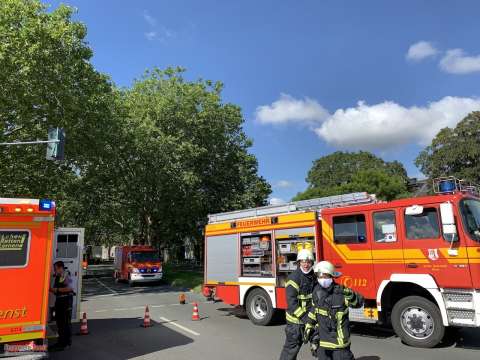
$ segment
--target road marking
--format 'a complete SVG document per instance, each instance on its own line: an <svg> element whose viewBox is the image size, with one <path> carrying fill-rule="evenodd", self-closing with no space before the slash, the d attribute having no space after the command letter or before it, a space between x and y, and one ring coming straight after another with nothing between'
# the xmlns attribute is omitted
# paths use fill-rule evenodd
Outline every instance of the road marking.
<svg viewBox="0 0 480 360"><path fill-rule="evenodd" d="M99 280L97 279L95 279L97 282L108 290L113 294L118 295L118 292L117 292L109 287Z"/></svg>
<svg viewBox="0 0 480 360"><path fill-rule="evenodd" d="M170 325L173 325L183 330L184 331L196 336L200 336L200 334L188 328L176 323L171 320L168 319L164 317L158 317L163 321L164 321Z"/></svg>

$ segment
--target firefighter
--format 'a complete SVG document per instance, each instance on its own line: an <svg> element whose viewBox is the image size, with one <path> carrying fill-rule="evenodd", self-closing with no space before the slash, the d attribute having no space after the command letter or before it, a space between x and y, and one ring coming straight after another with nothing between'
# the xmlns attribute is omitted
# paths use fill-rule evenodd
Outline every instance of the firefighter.
<svg viewBox="0 0 480 360"><path fill-rule="evenodd" d="M312 293L313 288L316 282L315 276L312 270L314 259L312 251L307 249L302 249L298 252L297 259L299 266L294 272L290 274L285 285L286 289L287 303L286 318L287 324L285 329L286 339L280 356L280 360L295 360L303 342L303 334L308 311L311 303Z"/></svg>
<svg viewBox="0 0 480 360"><path fill-rule="evenodd" d="M318 284L314 287L312 297L312 305L308 314L308 320L305 328L304 343L311 341L312 348L316 350L316 355L319 360L354 360L354 356L350 349L350 329L348 311L348 307L357 308L363 306L363 297L359 294L346 287L337 284L333 279L342 275L334 270L334 265L327 261L321 261L315 265L313 270L317 278Z"/></svg>
<svg viewBox="0 0 480 360"><path fill-rule="evenodd" d="M73 298L74 292L73 292L71 280L62 261L58 261L54 263L55 275L55 279L53 287L49 289L55 296L55 316L58 334L58 342L50 348L52 350L64 350L64 348L71 345L71 322Z"/></svg>

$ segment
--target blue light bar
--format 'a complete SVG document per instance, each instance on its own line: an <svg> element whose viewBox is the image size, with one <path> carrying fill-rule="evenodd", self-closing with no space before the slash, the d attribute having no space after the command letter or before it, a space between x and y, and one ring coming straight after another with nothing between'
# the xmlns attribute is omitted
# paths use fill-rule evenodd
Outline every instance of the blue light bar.
<svg viewBox="0 0 480 360"><path fill-rule="evenodd" d="M450 193L455 191L456 190L456 186L455 181L451 180L444 180L439 183L439 191L442 193Z"/></svg>
<svg viewBox="0 0 480 360"><path fill-rule="evenodd" d="M41 199L39 202L39 210L42 211L50 211L55 207L55 203L53 200Z"/></svg>

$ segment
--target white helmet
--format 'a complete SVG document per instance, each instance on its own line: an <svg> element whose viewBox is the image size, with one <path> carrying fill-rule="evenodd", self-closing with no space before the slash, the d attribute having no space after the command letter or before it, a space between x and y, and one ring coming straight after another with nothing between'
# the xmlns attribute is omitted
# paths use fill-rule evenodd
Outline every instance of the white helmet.
<svg viewBox="0 0 480 360"><path fill-rule="evenodd" d="M331 262L327 261L321 261L316 264L315 265L313 269L314 273L318 275L323 274L328 274L332 276L333 277L337 277L341 276L341 272L336 272L334 266Z"/></svg>
<svg viewBox="0 0 480 360"><path fill-rule="evenodd" d="M297 261L307 260L314 261L314 257L312 251L308 249L302 249L298 252L297 257Z"/></svg>

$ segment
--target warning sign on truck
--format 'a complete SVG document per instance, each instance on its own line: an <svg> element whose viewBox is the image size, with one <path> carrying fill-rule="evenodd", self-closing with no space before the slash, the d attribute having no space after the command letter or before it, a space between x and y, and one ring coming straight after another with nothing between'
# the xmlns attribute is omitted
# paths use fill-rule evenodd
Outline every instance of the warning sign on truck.
<svg viewBox="0 0 480 360"><path fill-rule="evenodd" d="M10 230L6 231L0 230L0 267L12 267L25 266L27 261L29 238L30 233L27 231L18 231Z"/></svg>

